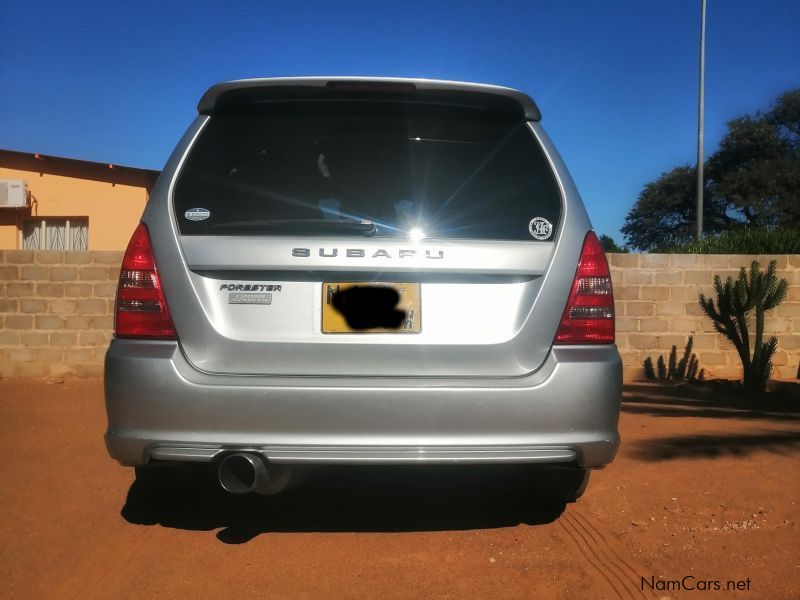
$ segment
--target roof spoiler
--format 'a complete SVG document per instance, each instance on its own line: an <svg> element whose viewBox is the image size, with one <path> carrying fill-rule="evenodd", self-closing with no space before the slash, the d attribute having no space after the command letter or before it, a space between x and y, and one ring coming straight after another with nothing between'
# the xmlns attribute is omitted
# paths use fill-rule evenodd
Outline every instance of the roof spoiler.
<svg viewBox="0 0 800 600"><path fill-rule="evenodd" d="M348 98L362 98L366 95L378 98L401 100L413 99L419 102L441 102L484 106L512 112L529 121L541 121L541 114L536 104L528 95L514 89L492 85L421 79L351 77L311 77L307 78L272 78L239 80L213 85L203 96L198 105L198 113L205 115L219 114L270 101Z"/></svg>

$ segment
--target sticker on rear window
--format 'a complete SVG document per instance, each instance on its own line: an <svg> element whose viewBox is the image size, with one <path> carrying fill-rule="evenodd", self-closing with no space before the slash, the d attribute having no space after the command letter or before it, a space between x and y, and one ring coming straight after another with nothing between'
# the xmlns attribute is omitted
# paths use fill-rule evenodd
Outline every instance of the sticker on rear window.
<svg viewBox="0 0 800 600"><path fill-rule="evenodd" d="M191 208L184 213L185 219L192 221L200 221L208 219L210 216L210 210L203 208Z"/></svg>
<svg viewBox="0 0 800 600"><path fill-rule="evenodd" d="M552 225L548 220L541 217L536 217L531 220L529 224L529 231L532 237L539 240L544 240L549 239L552 233Z"/></svg>

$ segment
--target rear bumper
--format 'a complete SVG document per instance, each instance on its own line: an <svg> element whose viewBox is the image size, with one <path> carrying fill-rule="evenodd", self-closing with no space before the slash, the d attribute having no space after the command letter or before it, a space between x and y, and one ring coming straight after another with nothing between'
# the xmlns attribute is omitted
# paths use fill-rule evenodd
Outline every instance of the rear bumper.
<svg viewBox="0 0 800 600"><path fill-rule="evenodd" d="M176 342L113 340L105 359L105 390L108 424L105 440L111 457L126 465L142 465L151 460L212 461L223 452L244 449L260 453L274 463L565 463L587 468L600 468L613 460L619 444L617 428L621 396L621 362L615 346L555 347L539 370L522 378L474 379L370 378L276 378L210 375L199 372L188 364Z"/></svg>

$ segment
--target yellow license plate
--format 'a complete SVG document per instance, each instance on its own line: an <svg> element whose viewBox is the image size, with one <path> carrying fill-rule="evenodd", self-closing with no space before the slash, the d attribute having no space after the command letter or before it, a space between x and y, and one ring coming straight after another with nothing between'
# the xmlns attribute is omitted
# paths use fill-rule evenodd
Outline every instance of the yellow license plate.
<svg viewBox="0 0 800 600"><path fill-rule="evenodd" d="M357 282L322 283L322 333L420 333L421 326L420 283Z"/></svg>

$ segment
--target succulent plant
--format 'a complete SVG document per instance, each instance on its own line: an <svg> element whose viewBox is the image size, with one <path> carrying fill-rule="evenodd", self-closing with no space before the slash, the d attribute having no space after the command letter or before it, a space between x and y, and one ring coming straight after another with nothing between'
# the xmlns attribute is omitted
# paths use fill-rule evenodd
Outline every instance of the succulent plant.
<svg viewBox="0 0 800 600"><path fill-rule="evenodd" d="M734 345L742 363L744 387L758 393L763 392L772 372L772 359L778 344L778 338L774 336L763 342L765 313L779 305L786 297L788 290L788 281L776 277L777 265L773 259L765 272L761 270L758 261L753 261L748 272L743 266L737 278L727 277L724 283L718 275L714 277L714 288L717 301L700 293L699 303L704 312L712 321L715 329L724 336ZM750 315L755 312L755 333L751 342Z"/></svg>

